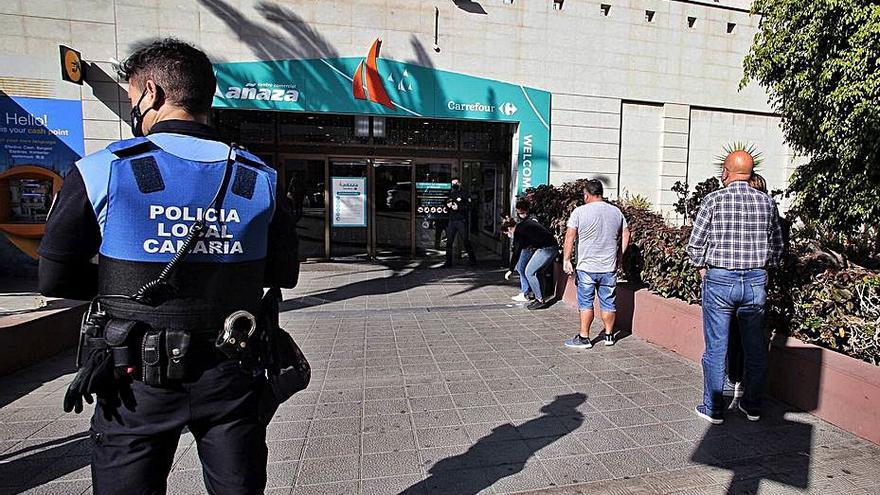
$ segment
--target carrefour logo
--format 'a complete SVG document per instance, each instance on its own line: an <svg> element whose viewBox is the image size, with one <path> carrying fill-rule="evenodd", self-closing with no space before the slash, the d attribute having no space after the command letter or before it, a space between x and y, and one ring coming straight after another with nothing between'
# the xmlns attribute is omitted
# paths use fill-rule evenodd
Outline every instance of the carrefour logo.
<svg viewBox="0 0 880 495"><path fill-rule="evenodd" d="M242 87L236 86L228 86L226 92L221 92L219 86L215 92L215 96L228 99L237 100L250 100L284 102L297 102L301 93L294 85L277 83L256 83L252 82L246 84Z"/></svg>
<svg viewBox="0 0 880 495"><path fill-rule="evenodd" d="M490 105L479 102L457 102L450 99L447 104L447 108L452 111L467 112L492 113L499 111L504 115L511 116L517 112L518 108L513 104L509 102L506 102L498 106Z"/></svg>

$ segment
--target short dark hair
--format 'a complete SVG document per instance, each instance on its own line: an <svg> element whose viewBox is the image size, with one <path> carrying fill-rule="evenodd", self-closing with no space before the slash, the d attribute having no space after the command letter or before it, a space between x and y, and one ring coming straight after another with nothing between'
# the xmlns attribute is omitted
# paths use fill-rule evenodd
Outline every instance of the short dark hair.
<svg viewBox="0 0 880 495"><path fill-rule="evenodd" d="M119 72L126 81L134 82L143 89L147 80L152 79L160 88L169 102L184 109L193 114L204 115L210 113L214 93L216 89L216 79L211 62L206 54L192 45L173 38L165 38L148 43L135 51L121 64Z"/></svg>
<svg viewBox="0 0 880 495"><path fill-rule="evenodd" d="M530 209L530 203L527 201L529 200L521 199L517 201L515 205L515 209L520 210L529 211Z"/></svg>
<svg viewBox="0 0 880 495"><path fill-rule="evenodd" d="M501 230L504 231L508 230L508 229L516 227L517 223L514 219L507 217L505 217L502 221L500 225Z"/></svg>
<svg viewBox="0 0 880 495"><path fill-rule="evenodd" d="M602 182L597 179L591 179L586 182L584 189L584 194L588 195L597 196L602 196L604 191Z"/></svg>

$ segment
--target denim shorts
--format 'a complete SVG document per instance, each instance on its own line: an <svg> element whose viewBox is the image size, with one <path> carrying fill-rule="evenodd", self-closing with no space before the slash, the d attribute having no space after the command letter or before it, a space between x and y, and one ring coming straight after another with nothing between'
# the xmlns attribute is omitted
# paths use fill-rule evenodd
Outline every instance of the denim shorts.
<svg viewBox="0 0 880 495"><path fill-rule="evenodd" d="M607 312L616 312L615 299L617 278L615 272L594 273L577 270L577 299L579 310L592 310L597 286L601 310Z"/></svg>

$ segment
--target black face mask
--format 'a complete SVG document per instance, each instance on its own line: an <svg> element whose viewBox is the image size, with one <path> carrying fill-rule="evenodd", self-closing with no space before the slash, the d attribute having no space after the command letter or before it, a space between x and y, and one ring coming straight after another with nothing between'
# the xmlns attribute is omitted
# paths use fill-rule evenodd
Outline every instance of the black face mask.
<svg viewBox="0 0 880 495"><path fill-rule="evenodd" d="M144 137L143 126L143 117L146 112L142 113L140 109L140 105L146 95L147 90L144 90L137 103L132 107L130 115L130 125L133 136L138 137ZM148 108L147 112L148 112L153 108Z"/></svg>

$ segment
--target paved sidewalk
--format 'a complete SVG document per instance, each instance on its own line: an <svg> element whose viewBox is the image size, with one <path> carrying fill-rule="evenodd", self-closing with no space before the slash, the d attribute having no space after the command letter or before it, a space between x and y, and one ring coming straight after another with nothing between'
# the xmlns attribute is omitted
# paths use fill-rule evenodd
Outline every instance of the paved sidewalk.
<svg viewBox="0 0 880 495"><path fill-rule="evenodd" d="M529 492L551 494L688 494L763 493L880 494L880 447L772 400L759 423L752 423L732 412L723 426L709 426L689 411L701 395L701 375L696 365L629 335L613 346L575 352L560 345L576 329L576 312L560 304L535 313L509 302L517 285L503 282L501 271L433 270L381 266L321 264L304 267L300 288L286 293L284 325L296 338L313 365L312 385L281 408L269 429L269 494L461 494ZM0 493L89 493L87 417L62 414L61 397L70 378L72 355L64 355L0 380ZM169 493L204 493L193 436L182 437L169 486Z"/></svg>

